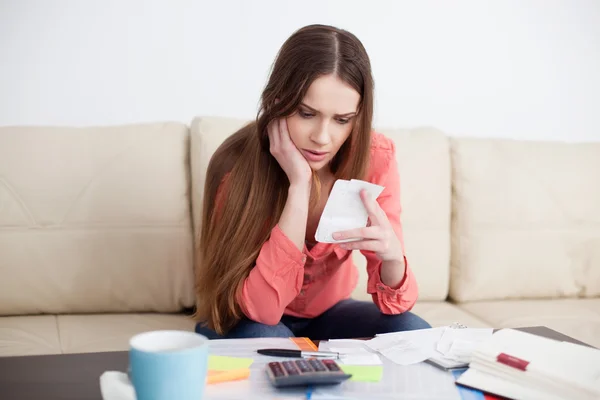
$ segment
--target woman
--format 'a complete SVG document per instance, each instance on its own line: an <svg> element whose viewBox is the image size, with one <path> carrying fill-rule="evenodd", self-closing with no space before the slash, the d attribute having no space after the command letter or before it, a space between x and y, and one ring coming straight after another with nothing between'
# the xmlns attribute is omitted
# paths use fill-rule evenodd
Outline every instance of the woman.
<svg viewBox="0 0 600 400"><path fill-rule="evenodd" d="M282 46L274 64L270 78L263 92L257 120L232 135L215 152L208 167L196 272L196 331L210 338L275 337L305 336L314 339L368 337L380 333L430 327L427 323L409 311L417 300L417 284L404 256L400 218L399 178L393 142L380 134L372 133L373 84L369 59L360 41L349 32L323 25L311 25L298 30ZM369 227L337 233L333 239L361 238L357 241L342 244L314 243L315 232L335 179L359 179L386 187L376 201L363 192L361 196L369 216ZM367 257L368 287L374 302L361 302L349 299L359 277L350 255L353 250L361 251Z"/></svg>

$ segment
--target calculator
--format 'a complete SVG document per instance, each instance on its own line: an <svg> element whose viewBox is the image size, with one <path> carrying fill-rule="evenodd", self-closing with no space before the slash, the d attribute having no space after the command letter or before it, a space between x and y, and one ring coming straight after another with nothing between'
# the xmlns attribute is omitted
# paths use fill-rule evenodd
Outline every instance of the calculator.
<svg viewBox="0 0 600 400"><path fill-rule="evenodd" d="M276 387L304 386L315 385L331 385L338 384L352 377L344 372L333 359L298 359L298 360L275 362L268 363L266 367L266 372L271 383Z"/></svg>

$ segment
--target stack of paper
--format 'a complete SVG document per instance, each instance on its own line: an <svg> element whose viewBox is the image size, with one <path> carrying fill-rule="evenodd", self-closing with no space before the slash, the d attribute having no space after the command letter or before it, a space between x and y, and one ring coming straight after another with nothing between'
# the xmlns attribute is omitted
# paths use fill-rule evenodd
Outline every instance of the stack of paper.
<svg viewBox="0 0 600 400"><path fill-rule="evenodd" d="M375 353L382 365L350 365L340 362L340 366L344 371L353 375L351 379L339 385L314 386L312 394L312 400L353 399L367 399L391 400L400 398L416 400L460 400L454 377L444 371L424 363L408 367L397 365ZM270 384L265 369L267 363L273 361L281 361L281 358L258 355L256 351L262 348L275 348L298 349L297 345L292 340L284 338L257 338L253 339L210 340L210 355L220 357L216 361L225 362L228 367L234 366L232 357L253 360L249 379L206 386L205 400L260 399L306 399L306 388L295 388L277 389ZM362 348L372 354L371 350L364 346L364 341L320 341L319 350L345 349L342 351L352 357L354 362L364 362L364 352L360 350L356 351L347 348ZM242 367L242 360L235 360L235 368Z"/></svg>
<svg viewBox="0 0 600 400"><path fill-rule="evenodd" d="M600 350L580 345L558 341L511 329L504 329L495 333L492 338L475 351L469 369L458 378L457 383L466 386L505 397L523 399L543 399L547 400L570 399L595 400L600 399Z"/></svg>
<svg viewBox="0 0 600 400"><path fill-rule="evenodd" d="M471 362L471 358L475 350L484 342L490 339L493 333L493 329L489 328L472 328L456 329L447 327L444 331L436 346L437 353L428 359L428 361L447 369L465 367Z"/></svg>
<svg viewBox="0 0 600 400"><path fill-rule="evenodd" d="M327 351L333 351L333 349L344 349L345 354L353 354L351 349L361 349L360 354L364 351L371 353L379 358L381 365L346 365L340 360L339 364L344 371L353 375L351 379L340 385L320 387L315 387L313 394L313 399L366 399L391 400L400 399L423 400L461 400L460 394L455 384L455 379L452 374L425 363L406 366L395 363L365 345L365 340L338 340L320 341L318 350Z"/></svg>
<svg viewBox="0 0 600 400"><path fill-rule="evenodd" d="M435 354L435 345L439 340L443 332L443 328L435 328L433 329L425 329L421 330L400 332L389 334L379 335L372 339L366 342L367 346L396 363L402 365L408 365L421 362L429 358Z"/></svg>
<svg viewBox="0 0 600 400"><path fill-rule="evenodd" d="M435 328L400 332L378 335L374 338L365 342L368 347L400 365L408 365L426 361L446 369L464 367L470 362L471 355L480 344L492 336L493 329L456 328L448 326Z"/></svg>

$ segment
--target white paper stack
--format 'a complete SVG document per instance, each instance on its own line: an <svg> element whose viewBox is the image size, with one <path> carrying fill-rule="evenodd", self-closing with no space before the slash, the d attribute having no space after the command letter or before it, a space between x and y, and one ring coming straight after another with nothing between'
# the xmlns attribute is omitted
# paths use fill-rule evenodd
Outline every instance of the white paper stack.
<svg viewBox="0 0 600 400"><path fill-rule="evenodd" d="M374 338L366 342L367 346L381 354L395 363L401 365L408 365L418 363L426 360L436 353L435 346L440 339L444 331L445 327L435 328L400 332L378 335Z"/></svg>
<svg viewBox="0 0 600 400"><path fill-rule="evenodd" d="M340 243L361 240L359 239L334 240L332 236L333 233L352 229L366 227L368 219L368 214L366 209L360 196L360 191L363 189L367 190L372 199L376 199L383 191L384 187L367 182L353 179L349 181L345 180L337 180L334 185L322 214L315 234L315 238L318 242L329 243Z"/></svg>
<svg viewBox="0 0 600 400"><path fill-rule="evenodd" d="M474 352L469 369L459 377L456 383L508 398L557 400L564 399L600 400L600 350L582 345L559 341L511 329L504 329L495 333L490 340L486 342Z"/></svg>
<svg viewBox="0 0 600 400"><path fill-rule="evenodd" d="M445 369L460 368L466 367L470 363L472 355L479 346L484 342L490 339L493 333L493 329L489 328L474 328L456 329L447 327L444 331L439 341L436 346L437 353L432 356L427 360Z"/></svg>
<svg viewBox="0 0 600 400"><path fill-rule="evenodd" d="M461 396L456 387L455 378L452 374L435 367L426 363L420 363L406 366L395 363L375 351L375 356L379 358L381 365L365 364L365 361L353 357L349 361L355 365L359 365L358 370L382 368L381 380L377 382L367 382L351 379L340 385L316 386L313 395L313 399L321 398L329 400L338 399L366 399L389 400L407 399L414 400L461 400ZM353 349L359 349L358 355L367 351L373 354L374 351L365 345L366 340L338 339L319 341L319 351L331 351L335 349L341 349L348 354L352 354ZM338 361L339 364L346 364L346 361Z"/></svg>
<svg viewBox="0 0 600 400"><path fill-rule="evenodd" d="M482 329L470 328L458 328L451 326L440 327L427 329L391 333L378 335L374 338L365 342L368 347L381 354L397 364L408 365L426 361L444 369L459 368L467 366L473 353L482 343L491 338L493 330L486 328Z"/></svg>

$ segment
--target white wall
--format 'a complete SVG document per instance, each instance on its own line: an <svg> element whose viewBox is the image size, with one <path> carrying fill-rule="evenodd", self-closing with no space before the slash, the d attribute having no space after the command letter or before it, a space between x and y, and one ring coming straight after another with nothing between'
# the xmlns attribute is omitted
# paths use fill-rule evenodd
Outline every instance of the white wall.
<svg viewBox="0 0 600 400"><path fill-rule="evenodd" d="M259 95L278 47L295 29L310 23L330 23L353 31L363 42L371 56L376 82L376 126L392 127L433 125L452 135L562 140L600 140L600 0L426 1L325 1L319 0L273 1L88 1L0 0L0 125L23 124L61 124L76 125L111 124L163 120L189 121L196 115L218 115L248 118L255 116Z"/></svg>

